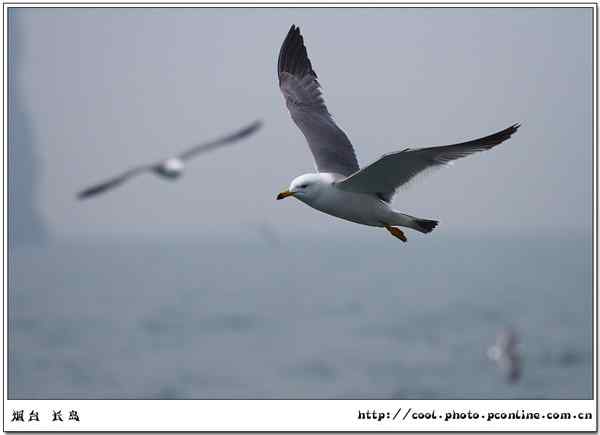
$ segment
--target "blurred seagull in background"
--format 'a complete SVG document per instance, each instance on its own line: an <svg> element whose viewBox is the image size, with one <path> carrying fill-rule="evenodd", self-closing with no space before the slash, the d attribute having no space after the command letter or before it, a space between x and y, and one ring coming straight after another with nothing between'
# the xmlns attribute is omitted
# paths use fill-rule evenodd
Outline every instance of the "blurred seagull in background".
<svg viewBox="0 0 600 435"><path fill-rule="evenodd" d="M520 353L518 347L519 342L517 333L514 329L509 327L502 330L498 333L495 344L489 348L487 354L489 359L495 362L506 378L508 382L515 383L520 379L522 371L522 365Z"/></svg>
<svg viewBox="0 0 600 435"><path fill-rule="evenodd" d="M494 134L467 142L444 146L424 148L410 148L384 155L380 159L360 169L353 147L347 136L335 123L325 104L317 77L313 69L299 28L293 24L281 47L278 60L278 71L279 85L292 118L304 135L314 158L317 173L305 174L294 179L288 188L277 196L278 200L291 196L322 212L360 224L385 228L394 236L405 242L407 237L397 226L407 227L423 233L430 233L439 224L436 220L423 219L400 213L389 206L397 189L410 181L418 174L428 169L441 166L476 152L490 149L508 139L516 132L520 125L516 124Z"/></svg>
<svg viewBox="0 0 600 435"><path fill-rule="evenodd" d="M184 162L200 154L220 148L233 143L252 134L258 130L262 125L262 121L256 121L251 124L241 129L236 132L212 141L195 146L176 156L168 158L156 163L135 167L121 174L101 183L92 186L78 193L77 197L80 199L85 199L107 191L116 187L135 176L145 172L152 172L166 179L175 179L181 176L184 168Z"/></svg>

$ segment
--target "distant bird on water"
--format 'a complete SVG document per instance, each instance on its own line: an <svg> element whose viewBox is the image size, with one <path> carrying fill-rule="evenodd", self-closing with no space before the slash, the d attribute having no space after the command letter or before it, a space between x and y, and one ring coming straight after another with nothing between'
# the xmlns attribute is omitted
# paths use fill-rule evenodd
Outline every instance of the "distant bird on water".
<svg viewBox="0 0 600 435"><path fill-rule="evenodd" d="M134 167L121 174L101 183L89 187L77 194L78 199L86 199L107 191L116 187L133 177L142 173L150 172L167 179L175 179L181 176L184 168L184 162L200 154L220 148L230 144L248 136L257 131L262 125L262 121L256 121L251 124L241 129L236 132L212 141L195 146L187 150L176 156L170 157L156 163Z"/></svg>
<svg viewBox="0 0 600 435"><path fill-rule="evenodd" d="M508 139L516 132L520 125L516 124L489 136L453 145L423 148L410 148L384 155L380 159L360 169L352 144L346 135L336 124L326 106L316 74L312 67L299 27L292 25L280 50L277 69L280 89L292 118L305 137L314 158L317 172L299 176L292 181L288 189L278 194L278 200L291 196L322 212L350 221L365 225L385 228L394 236L406 242L406 236L397 226L407 227L427 234L437 226L437 221L410 216L391 209L390 203L397 189L410 181L418 174L428 169L441 166L476 152L490 149Z"/></svg>

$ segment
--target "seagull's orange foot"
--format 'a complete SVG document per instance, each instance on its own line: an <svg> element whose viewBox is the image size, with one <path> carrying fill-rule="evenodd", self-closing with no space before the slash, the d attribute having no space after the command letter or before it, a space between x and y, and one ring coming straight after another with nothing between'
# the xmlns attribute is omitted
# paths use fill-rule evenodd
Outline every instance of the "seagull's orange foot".
<svg viewBox="0 0 600 435"><path fill-rule="evenodd" d="M406 243L407 239L403 232L403 231L396 227L393 227L387 224L383 226L395 237Z"/></svg>

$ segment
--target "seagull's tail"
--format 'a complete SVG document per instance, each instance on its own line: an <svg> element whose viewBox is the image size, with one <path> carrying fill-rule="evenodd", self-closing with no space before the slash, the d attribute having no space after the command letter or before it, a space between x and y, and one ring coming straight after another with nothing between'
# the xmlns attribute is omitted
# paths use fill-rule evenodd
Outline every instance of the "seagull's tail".
<svg viewBox="0 0 600 435"><path fill-rule="evenodd" d="M434 220L422 219L412 216L397 212L393 212L392 224L397 225L408 227L423 233L429 233L437 226L438 222Z"/></svg>
<svg viewBox="0 0 600 435"><path fill-rule="evenodd" d="M415 218L414 221L415 226L413 228L423 233L428 233L432 231L437 225L439 221L432 220Z"/></svg>

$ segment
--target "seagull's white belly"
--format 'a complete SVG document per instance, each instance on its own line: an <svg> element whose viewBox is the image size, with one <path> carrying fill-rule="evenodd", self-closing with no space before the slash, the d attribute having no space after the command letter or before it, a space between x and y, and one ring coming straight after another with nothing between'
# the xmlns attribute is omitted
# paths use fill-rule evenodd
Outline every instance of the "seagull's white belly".
<svg viewBox="0 0 600 435"><path fill-rule="evenodd" d="M382 227L384 222L388 222L389 215L393 212L386 203L371 195L351 192L341 190L332 185L323 188L323 190L317 198L313 199L309 202L301 198L299 199L315 209L342 219L365 225Z"/></svg>

